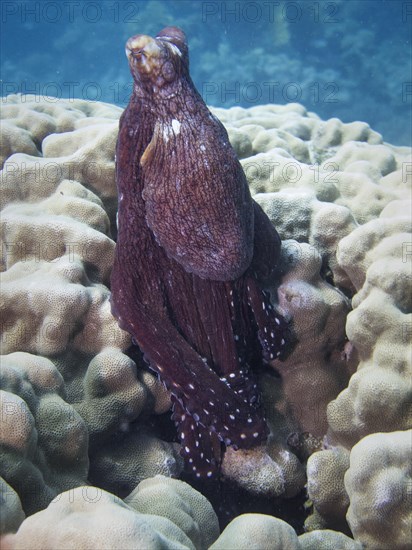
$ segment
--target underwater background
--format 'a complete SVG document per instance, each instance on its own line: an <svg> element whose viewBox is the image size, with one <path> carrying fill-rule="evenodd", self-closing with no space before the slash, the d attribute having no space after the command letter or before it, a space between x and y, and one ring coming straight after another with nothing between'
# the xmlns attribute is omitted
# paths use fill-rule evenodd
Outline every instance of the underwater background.
<svg viewBox="0 0 412 550"><path fill-rule="evenodd" d="M33 93L40 98L78 98L103 101L126 106L131 90L131 80L124 51L124 42L133 34L154 35L166 25L179 25L188 36L191 58L191 74L198 89L209 105L228 108L234 105L248 107L260 104L298 102L324 118L337 117L346 122L357 120L366 121L390 143L408 146L412 141L412 80L411 47L412 2L398 0L270 1L219 1L163 0L109 1L79 1L5 1L1 2L2 20L1 45L1 95Z"/></svg>
<svg viewBox="0 0 412 550"><path fill-rule="evenodd" d="M412 232L411 63L412 0L402 1L92 1L68 0L19 2L1 0L0 299L0 546L2 550L75 548L228 550L234 548L384 550L409 550L412 530L412 399ZM216 225L230 246L230 220L243 219L221 199L222 175L234 180L227 170L233 149L221 146L190 109L178 111L151 156L156 131L139 120L120 119L121 145L116 149L120 118L130 95L132 79L125 54L125 40L139 32L154 36L167 25L179 25L188 35L192 78L224 128L247 180L257 214L253 263L235 282L214 282L187 275L155 245L148 215L150 183L165 196L178 235L187 236L182 251L194 248L184 211L196 211L201 222L216 207ZM120 328L121 317L111 310L114 257L119 246L117 219L127 229L129 245L118 280L136 283L136 300L126 307L128 316L163 360L164 376L157 377L129 334ZM235 447L235 439L260 436L241 409L227 410L244 389L252 407L261 402L270 436L265 444ZM212 448L223 455L218 476L201 478L198 462L212 464L203 429L223 423L224 444ZM196 403L177 419L170 411L180 385L196 393ZM222 360L222 376L208 377L217 360L201 357L192 341L204 336ZM154 92L144 102L151 125L164 122ZM262 275L266 264L274 277L253 288L255 259ZM268 343L278 341L287 353L276 360ZM209 398L224 385L232 389L228 400ZM279 254L273 252L273 226L282 240ZM280 329L280 316L287 318L291 333ZM133 216L118 208L118 193ZM134 147L142 139L152 139L146 149ZM126 198L121 188L125 180L130 187ZM257 368L247 373L248 357ZM252 341L239 338L239 329Z"/></svg>

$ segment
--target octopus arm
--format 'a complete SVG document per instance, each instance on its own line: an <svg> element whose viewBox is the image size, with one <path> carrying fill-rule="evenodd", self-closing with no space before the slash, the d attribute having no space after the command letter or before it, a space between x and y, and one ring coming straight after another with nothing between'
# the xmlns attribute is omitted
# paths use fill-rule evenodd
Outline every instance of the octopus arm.
<svg viewBox="0 0 412 550"><path fill-rule="evenodd" d="M276 311L271 302L269 293L261 289L254 278L248 277L246 281L247 287L248 302L253 314L257 328L257 334L263 353L263 359L267 362L277 359L282 359L287 350L287 344L290 337L290 328L286 319Z"/></svg>
<svg viewBox="0 0 412 550"><path fill-rule="evenodd" d="M173 398L173 414L172 418L176 425L181 443L181 454L184 458L187 471L191 472L196 478L211 478L218 474L222 456L222 445L216 433L200 424L186 411L181 403L175 398Z"/></svg>
<svg viewBox="0 0 412 550"><path fill-rule="evenodd" d="M155 312L141 306L137 308L135 303L131 311L127 303L121 305L117 302L114 308L114 312L118 318L120 326L131 333L142 350L152 369L157 372L166 386L181 403L185 410L200 425L216 433L220 440L244 448L252 447L266 439L267 428L257 409L242 395L233 391L226 379L221 379L194 349L188 343L169 320L156 318Z"/></svg>

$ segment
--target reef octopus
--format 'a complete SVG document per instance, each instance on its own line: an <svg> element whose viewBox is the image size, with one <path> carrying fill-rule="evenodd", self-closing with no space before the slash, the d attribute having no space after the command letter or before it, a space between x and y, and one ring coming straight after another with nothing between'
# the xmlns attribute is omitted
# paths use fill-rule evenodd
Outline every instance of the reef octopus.
<svg viewBox="0 0 412 550"><path fill-rule="evenodd" d="M268 434L253 367L280 358L284 350L288 323L275 310L262 286L276 273L280 250L280 239L269 219L251 197L245 176L223 126L208 109L190 78L187 40L183 31L175 27L166 27L154 38L144 35L133 36L127 41L126 51L133 80L133 93L120 121L116 153L116 176L118 191L118 232L114 265L111 280L112 310L120 326L131 334L152 370L156 372L172 395L173 418L178 430L187 469L197 478L210 478L218 474L225 447L248 448L264 443Z"/></svg>

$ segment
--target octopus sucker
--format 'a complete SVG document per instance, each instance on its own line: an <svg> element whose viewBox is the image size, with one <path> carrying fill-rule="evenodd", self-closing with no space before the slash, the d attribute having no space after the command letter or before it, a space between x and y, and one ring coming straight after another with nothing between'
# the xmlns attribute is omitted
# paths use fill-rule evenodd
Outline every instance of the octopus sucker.
<svg viewBox="0 0 412 550"><path fill-rule="evenodd" d="M118 191L118 234L111 280L111 308L122 328L128 331L141 350L144 359L172 394L173 416L187 471L195 477L209 479L217 475L226 446L248 448L264 443L268 433L253 368L281 352L287 345L287 323L273 308L262 287L276 275L280 251L280 239L269 219L251 197L245 176L223 126L210 112L190 78L188 45L183 30L168 26L155 37L136 35L127 40L126 52L133 81L133 94L120 120L116 154L116 180Z"/></svg>

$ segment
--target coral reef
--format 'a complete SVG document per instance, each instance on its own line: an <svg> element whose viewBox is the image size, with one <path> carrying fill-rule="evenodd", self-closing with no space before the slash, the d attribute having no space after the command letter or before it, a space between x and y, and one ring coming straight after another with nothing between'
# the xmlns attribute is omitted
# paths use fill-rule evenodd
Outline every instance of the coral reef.
<svg viewBox="0 0 412 550"><path fill-rule="evenodd" d="M208 500L189 485L183 482L158 475L154 478L143 481L136 488L124 501L140 514L152 514L168 518L172 522L181 528L190 539L196 548L208 548L217 537L219 533L219 527L216 515Z"/></svg>
<svg viewBox="0 0 412 550"><path fill-rule="evenodd" d="M220 535L217 517L207 499L184 482L158 475L140 483L132 493L123 500L97 487L83 486L57 495L47 508L27 518L16 533L3 536L1 540L3 550L24 550L28 548L46 550L68 550L100 548L117 548L151 550L170 548L185 550L205 549L220 550L239 548L282 550L286 548L293 550L328 550L335 547L344 550L361 550L362 545L344 534L328 530L316 531L298 536L289 524L277 518L261 514L243 514L232 521Z"/></svg>
<svg viewBox="0 0 412 550"><path fill-rule="evenodd" d="M206 498L184 482L159 475L141 482L123 501L112 494L92 486L84 486L59 494L46 509L25 519L15 534L6 535L1 540L4 550L24 550L28 548L41 550L105 548L109 550L121 547L125 549L160 550L164 548L172 548L182 550L223 550L235 548L249 548L256 550L269 547L274 550L324 550L338 548L345 550L360 550L363 545L340 533L328 530L316 531L299 536L289 524L277 518L261 514L244 514L233 520L219 536L219 528L216 514Z"/></svg>
<svg viewBox="0 0 412 550"><path fill-rule="evenodd" d="M280 548L286 539L291 548L384 548L407 549L411 526L409 491L411 474L408 453L411 442L411 364L410 341L412 321L410 295L412 247L410 231L411 149L389 145L363 122L345 124L337 119L323 120L296 104L213 110L225 125L246 173L252 194L279 230L282 240L279 281L268 290L280 313L290 319L295 342L285 361L274 361L258 375L271 434L267 445L251 450L226 452L222 476L251 494L286 499L301 494L307 482L310 514L306 521L306 533L301 535L279 518L250 513L237 518L219 535L217 519L207 501L183 482L171 479L180 475L182 467L178 445L160 422L170 407L170 396L137 355L130 353L131 338L119 328L110 311L108 287L116 235L116 190L114 180L114 149L120 108L78 100L41 103L30 97L10 96L1 110L7 138L2 143L2 292L1 387L2 393L1 472L2 533L12 533L1 539L3 548L25 548L34 535L39 548L95 547L99 535L108 547L138 547L134 537L141 537L143 547L228 548L236 539L249 547L262 547L269 536ZM71 539L73 521L82 523L77 540Z"/></svg>
<svg viewBox="0 0 412 550"><path fill-rule="evenodd" d="M46 358L21 352L17 352L1 357L1 410L2 414L1 447L2 476L6 481L19 495L24 510L28 515L45 507L58 493L77 485L85 483L87 479L89 463L88 454L88 432L84 421L71 405L65 401L65 391L63 378L51 361Z"/></svg>
<svg viewBox="0 0 412 550"><path fill-rule="evenodd" d="M6 483L3 478L0 478L0 503L2 511L0 515L0 534L3 533L16 532L25 518L25 515L21 505L21 502L17 493L13 490L11 486Z"/></svg>
<svg viewBox="0 0 412 550"><path fill-rule="evenodd" d="M412 510L410 504L410 488L412 476L412 465L410 459L412 436L412 430L387 433L375 433L364 438L353 447L350 456L350 465L344 480L350 503L347 515L347 519L353 534L367 548L384 549L390 547L406 549L410 543L412 516Z"/></svg>
<svg viewBox="0 0 412 550"><path fill-rule="evenodd" d="M59 494L46 509L31 516L24 521L16 534L3 537L2 548L25 549L86 549L99 548L112 549L117 548L128 549L155 550L163 548L190 549L209 547L219 534L217 518L209 502L199 493L183 482L159 476L142 482L124 502L114 495L95 487L84 486Z"/></svg>
<svg viewBox="0 0 412 550"><path fill-rule="evenodd" d="M270 547L274 550L280 550L287 548L293 550L299 550L300 546L295 532L292 527L282 520L261 514L245 514L239 516L230 523L211 547L210 550L223 550L229 548L250 548L256 550L267 547L270 540Z"/></svg>
<svg viewBox="0 0 412 550"><path fill-rule="evenodd" d="M352 503L345 490L344 475L352 459L351 448L360 446L372 461L372 453L363 438L371 434L391 433L411 429L411 397L412 393L411 374L411 346L412 308L410 291L411 279L411 235L410 204L397 200L389 203L381 211L379 217L362 225L340 241L337 250L337 260L348 276L355 293L352 299L353 309L347 317L346 330L352 350L356 350L360 360L356 371L351 378L348 387L329 403L327 410L329 428L328 441L332 448L313 455L309 463L309 494L313 501L316 513L324 517L320 521L320 525L344 524L348 506ZM336 498L331 503L329 491L322 491L322 481L325 477L334 480ZM390 515L380 516L380 503L376 500L373 509L389 531ZM399 447L396 453L403 453L401 439L393 438ZM410 432L404 432L403 436L411 443ZM371 547L378 548L379 541L375 540ZM382 448L383 453L385 437L381 436ZM333 524L329 523L328 517L333 516ZM343 468L342 458L346 464Z"/></svg>

